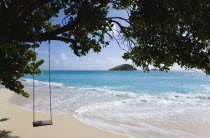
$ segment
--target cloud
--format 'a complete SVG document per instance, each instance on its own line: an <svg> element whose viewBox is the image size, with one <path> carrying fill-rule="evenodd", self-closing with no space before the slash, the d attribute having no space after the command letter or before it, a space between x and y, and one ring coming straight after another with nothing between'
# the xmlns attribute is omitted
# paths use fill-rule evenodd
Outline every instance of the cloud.
<svg viewBox="0 0 210 138"><path fill-rule="evenodd" d="M64 61L68 61L69 58L67 57L65 53L61 53L60 56L61 60Z"/></svg>
<svg viewBox="0 0 210 138"><path fill-rule="evenodd" d="M128 64L132 64L132 62L130 61L126 61L120 57L119 58L107 57L103 57L97 58L97 57L95 58L84 58L79 61L81 62L77 62L81 64L82 64L83 68L87 70L106 70L113 67L118 65L127 63Z"/></svg>
<svg viewBox="0 0 210 138"><path fill-rule="evenodd" d="M58 56L52 56L52 62L51 60L52 69L57 69L57 70L61 69L70 70L106 70L115 66L122 64L129 63L127 64L132 64L131 60L126 62L126 61L120 57L121 58L115 58L107 56L105 57L97 57L99 56L91 57L87 57L89 56L83 57L79 57L81 58L69 56L67 54L63 53L62 53Z"/></svg>
<svg viewBox="0 0 210 138"><path fill-rule="evenodd" d="M119 65L124 64L129 64L133 65L132 61L130 60L126 61L122 58L123 52L116 44L117 43L111 43L110 46L103 50L100 54L92 53L91 52L87 55L82 57L79 57L75 56L73 52L66 48L60 49L60 46L55 47L54 49L56 48L56 50L52 51L51 56L51 69L58 70L106 70ZM37 51L39 52L38 59L44 59L45 63L41 66L41 69L48 69L48 53L45 47ZM173 70L184 70L181 67L176 64L170 69ZM150 68L154 68L151 65ZM142 68L138 67L136 68L140 69Z"/></svg>

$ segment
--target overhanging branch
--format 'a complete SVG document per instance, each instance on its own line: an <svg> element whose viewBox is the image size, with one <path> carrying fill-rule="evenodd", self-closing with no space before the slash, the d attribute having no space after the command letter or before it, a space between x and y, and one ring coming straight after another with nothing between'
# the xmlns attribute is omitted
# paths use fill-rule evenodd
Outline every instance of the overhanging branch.
<svg viewBox="0 0 210 138"><path fill-rule="evenodd" d="M107 17L107 19L118 19L126 21L128 23L129 23L128 19L127 19L120 17Z"/></svg>
<svg viewBox="0 0 210 138"><path fill-rule="evenodd" d="M72 49L73 49L75 54L78 56L80 56L78 52L78 51L82 48L78 46L76 41L74 39L62 37L57 36L51 39L52 40L58 40L66 42L68 42L72 43L72 47L73 45Z"/></svg>

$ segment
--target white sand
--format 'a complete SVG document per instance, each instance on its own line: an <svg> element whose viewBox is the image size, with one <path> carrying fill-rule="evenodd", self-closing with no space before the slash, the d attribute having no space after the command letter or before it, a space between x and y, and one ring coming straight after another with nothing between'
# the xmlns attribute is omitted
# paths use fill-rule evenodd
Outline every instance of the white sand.
<svg viewBox="0 0 210 138"><path fill-rule="evenodd" d="M27 110L20 109L10 104L10 100L14 92L7 90L0 89L0 137L11 138L15 138L11 136L17 136L21 138L77 138L110 138L127 137L109 132L93 127L81 122L73 117L73 115L67 114L54 114L53 117L54 125L34 128L32 126L32 112ZM175 138L179 137L181 138L185 137L189 138L193 137L198 138L210 138L210 113L195 113L191 114L172 116L166 117L161 120L151 119L144 120L140 120L141 124L131 124L131 122L124 124L120 124L116 125L117 122L109 122L107 125L107 122L99 124L99 127L106 129L108 125L109 129L108 130L128 135L132 135L133 137L142 138L148 137L161 138L165 137L168 138L174 137ZM50 115L42 113L37 113L37 119L48 119ZM133 128L131 132L129 129L130 125L135 126L135 132ZM122 129L119 129L119 125Z"/></svg>
<svg viewBox="0 0 210 138"><path fill-rule="evenodd" d="M32 112L26 110L20 109L10 104L10 98L12 97L13 93L12 91L0 89L0 137L3 138L13 138L17 137L22 138L119 138L127 137L125 136L119 135L105 131L88 125L83 123L76 119L71 115L63 114L54 114L53 117L53 122L54 124L50 126L45 126L33 128L32 125ZM45 119L49 118L49 114L37 113L38 119Z"/></svg>

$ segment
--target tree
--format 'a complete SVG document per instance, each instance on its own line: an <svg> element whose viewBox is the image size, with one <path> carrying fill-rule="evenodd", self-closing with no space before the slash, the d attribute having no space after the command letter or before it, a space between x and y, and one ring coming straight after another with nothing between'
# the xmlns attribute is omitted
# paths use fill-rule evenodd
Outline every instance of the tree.
<svg viewBox="0 0 210 138"><path fill-rule="evenodd" d="M210 75L210 58L209 60L210 53L209 49L210 39L210 1L208 0L164 0L156 1L158 0L136 0L131 9L129 19L130 24L129 33L125 36L130 39L134 46L133 46L129 52L125 53L124 58L130 59L138 66L142 66L144 70L149 71L148 66L151 64L158 68L162 71L166 71L175 63L187 69L195 68L200 69Z"/></svg>
<svg viewBox="0 0 210 138"><path fill-rule="evenodd" d="M26 97L27 97L30 95L23 90L24 87L20 81L17 80L25 74L40 74L41 72L39 68L38 67L45 61L41 60L35 63L30 61L35 61L37 53L36 53L32 50L28 50L31 46L31 45L23 43L17 42L12 42L14 43L3 44L1 45L0 50L0 72L1 70L0 77L0 83L11 90Z"/></svg>
<svg viewBox="0 0 210 138"><path fill-rule="evenodd" d="M196 68L204 70L208 74L210 73L209 64L209 51L210 29L209 25L210 17L210 4L209 0L195 0L197 1L185 0L183 1L177 0L90 0L4 0L0 2L0 68L1 72L0 77L1 84L14 91L26 97L29 96L23 89L23 85L17 80L25 74L41 74L39 67L43 62L42 60L35 63L36 53L30 48L37 47L44 41L56 40L66 42L77 56L82 56L87 54L91 49L95 52L100 52L102 47L109 45L109 41L105 39L106 35L118 41L112 33L114 24L118 25L120 29L118 32L120 38L127 43L128 51L124 54L123 58L130 59L138 66L142 66L145 71L149 71L148 65L153 65L163 71L169 70L169 67L176 63L186 68ZM123 9L127 11L128 15L127 19L120 17L107 17L110 8L117 10ZM66 16L61 23L56 23L52 21L57 19L62 12ZM121 21L127 22L127 26L122 26Z"/></svg>

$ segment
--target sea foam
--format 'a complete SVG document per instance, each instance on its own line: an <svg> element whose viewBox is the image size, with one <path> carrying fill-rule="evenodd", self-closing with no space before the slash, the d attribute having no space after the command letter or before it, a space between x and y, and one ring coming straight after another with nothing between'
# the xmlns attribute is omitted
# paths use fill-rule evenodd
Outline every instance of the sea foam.
<svg viewBox="0 0 210 138"><path fill-rule="evenodd" d="M188 114L192 114L202 112L210 112L210 86L201 84L199 87L201 87L203 91L183 93L173 92L167 92L156 94L149 94L129 92L112 90L108 87L97 88L91 87L83 88L79 87L67 86L61 83L53 82L51 84L53 88L52 95L52 109L53 113L63 113L74 114L75 117L84 122L97 127L105 129L110 130L110 125L122 124L120 125L123 126L117 129L120 129L127 124L140 124L141 120L152 119L163 119L170 116ZM44 82L35 80L37 93L36 104L36 111L41 112L49 112L49 96L47 92L48 86L48 82ZM32 110L32 98L25 100L20 96L16 96L13 102L15 105L25 109ZM32 79L25 79L26 83L26 88L27 92L32 93L31 89L33 81ZM125 128L129 127L132 129L137 127L132 125ZM113 122L107 124L105 122ZM23 102L18 102L18 99Z"/></svg>
<svg viewBox="0 0 210 138"><path fill-rule="evenodd" d="M93 113L103 117L106 112L111 112L113 117L116 111L116 117L117 119L117 114L121 114L126 113L126 114L135 118L135 114L138 114L137 116L143 118L155 117L158 112L158 117L164 116L166 115L181 114L200 111L208 111L210 104L210 92L198 93L190 93L190 92L186 94L173 92L163 93L158 95L140 94L129 92L117 91L111 90L104 88L79 88L75 87L65 86L61 83L52 82L51 84L53 88L53 93L52 97L53 101L53 111L56 113L74 113L81 114L86 112L89 114ZM39 111L46 112L43 107L48 106L47 102L43 102L47 95L39 94L36 102L38 106L41 105ZM42 90L47 91L48 87L48 83L36 80L35 81L38 91ZM31 88L32 84L32 79L24 79L27 83L26 90ZM209 86L201 85L201 87L205 87L208 91ZM20 105L24 108L24 104ZM97 110L102 110L98 113ZM127 112L129 109L129 113ZM31 91L28 92L31 93Z"/></svg>

